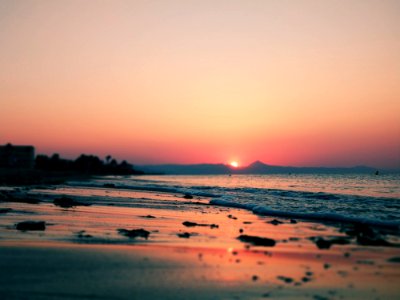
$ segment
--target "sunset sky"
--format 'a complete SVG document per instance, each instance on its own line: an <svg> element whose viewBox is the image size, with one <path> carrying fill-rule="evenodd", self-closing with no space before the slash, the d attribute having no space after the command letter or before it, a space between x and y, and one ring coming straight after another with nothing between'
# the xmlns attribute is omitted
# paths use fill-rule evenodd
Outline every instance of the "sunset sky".
<svg viewBox="0 0 400 300"><path fill-rule="evenodd" d="M369 165L379 167L400 167L400 1L326 1L210 0L108 1L0 0L0 143L31 144L36 146L37 152L49 154L56 152L71 159L83 152L103 156L110 154L119 159L126 159L135 164L154 163L226 163L235 160L241 165L260 160L269 164L303 166L336 166Z"/></svg>

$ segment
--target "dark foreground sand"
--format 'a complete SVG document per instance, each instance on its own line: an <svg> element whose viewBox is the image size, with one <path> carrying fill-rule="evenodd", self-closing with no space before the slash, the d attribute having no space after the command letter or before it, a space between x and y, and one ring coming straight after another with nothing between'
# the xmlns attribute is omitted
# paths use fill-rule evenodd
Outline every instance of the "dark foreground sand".
<svg viewBox="0 0 400 300"><path fill-rule="evenodd" d="M184 199L178 195L118 191L119 199L129 197L135 205L128 207L120 206L117 198L105 206L101 193L113 193L105 189L93 189L88 191L60 189L46 192L40 191L25 197L39 199L39 203L10 202L6 199L1 202L0 227L0 299L266 299L400 299L400 252L398 247L362 246L352 240L346 245L333 244L329 249L320 249L311 237L321 237L327 240L345 236L340 227L298 220L278 219L257 216L244 210L224 208L206 205L207 199ZM66 193L78 202L86 198L73 198L77 195L95 195L92 205L63 208L53 203L53 198ZM46 231L17 231L15 224L25 220L42 220L46 222ZM236 239L242 234L273 239L276 244L272 246L258 246ZM149 232L148 240L142 237L130 238L118 232L121 228L129 230L143 228ZM217 224L218 228L207 226L188 227L182 224L186 221L202 224ZM146 197L151 197L154 207L146 206ZM392 236L389 240L393 243L398 243L398 237Z"/></svg>
<svg viewBox="0 0 400 300"><path fill-rule="evenodd" d="M249 274L248 280L239 281L229 267L217 265L219 260L223 265L228 255L215 252L211 253L203 252L203 259L199 259L198 252L191 249L164 249L151 247L105 246L82 246L78 247L64 246L26 246L20 247L10 246L2 247L0 251L2 259L0 265L2 269L1 276L1 295L8 299L248 299L258 298L268 290L267 285L252 281Z"/></svg>

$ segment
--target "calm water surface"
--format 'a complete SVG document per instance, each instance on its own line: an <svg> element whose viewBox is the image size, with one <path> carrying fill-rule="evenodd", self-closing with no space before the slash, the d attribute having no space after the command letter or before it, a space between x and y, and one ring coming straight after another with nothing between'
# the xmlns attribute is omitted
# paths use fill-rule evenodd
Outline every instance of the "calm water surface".
<svg viewBox="0 0 400 300"><path fill-rule="evenodd" d="M278 189L284 190L299 191L320 192L367 196L380 197L400 198L400 174L375 175L363 174L352 174L348 175L328 174L295 174L293 175L280 174L276 175L235 175L231 176L223 175L214 175L206 176L202 175L186 176L147 176L142 178L157 182L161 182L167 185L195 186L212 187L247 188Z"/></svg>

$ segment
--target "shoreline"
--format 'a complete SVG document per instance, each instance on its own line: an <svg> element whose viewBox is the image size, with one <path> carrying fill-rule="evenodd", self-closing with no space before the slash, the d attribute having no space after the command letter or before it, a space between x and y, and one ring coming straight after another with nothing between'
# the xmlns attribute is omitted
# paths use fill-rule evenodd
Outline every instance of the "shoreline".
<svg viewBox="0 0 400 300"><path fill-rule="evenodd" d="M397 284L400 274L398 263L400 251L398 247L359 245L349 238L342 228L324 223L256 215L244 209L209 205L209 198L199 197L188 199L173 193L96 188L59 186L51 189L18 192L41 201L34 203L1 201L1 207L6 210L0 214L0 254L2 258L0 270L0 293L7 299L91 299L95 298L120 299L246 299L280 298L285 299L367 299L371 297L383 299L397 298L400 294ZM20 231L15 228L16 223L27 221L46 221L46 228L42 231ZM256 240L239 238L245 235L251 237L259 237L274 240L273 246L256 245ZM75 201L71 207L61 207L53 201L61 196ZM149 234L145 238L139 235L125 236L127 232L141 229ZM399 237L391 236L389 242L398 243Z"/></svg>

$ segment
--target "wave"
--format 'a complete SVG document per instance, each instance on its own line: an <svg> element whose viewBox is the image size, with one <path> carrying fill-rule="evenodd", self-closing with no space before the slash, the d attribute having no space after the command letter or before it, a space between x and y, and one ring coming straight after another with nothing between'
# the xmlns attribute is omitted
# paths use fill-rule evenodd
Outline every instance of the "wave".
<svg viewBox="0 0 400 300"><path fill-rule="evenodd" d="M230 187L208 186L195 186L191 185L189 189L193 191L193 194L199 193L199 190L205 190L212 191L211 193L207 193L208 197L219 197L228 194L238 193L242 194L270 196L280 197L287 198L291 198L325 200L336 200L340 201L347 200L354 201L352 200L375 201L387 201L391 202L396 201L400 201L400 198L386 197L381 197L362 195L342 194L338 194L323 192L306 191L277 189L266 188L246 187Z"/></svg>
<svg viewBox="0 0 400 300"><path fill-rule="evenodd" d="M219 197L219 195L211 193L207 193L190 188L186 188L178 186L173 186L169 187L164 185L163 186L159 185L133 185L129 184L129 185L119 182L116 183L109 181L103 183L91 182L93 183L76 182L69 182L68 185L73 186L95 188L110 188L104 185L109 184L114 184L113 188L118 189L131 190L142 191L157 192L161 192L175 194L190 194L194 196L203 197Z"/></svg>
<svg viewBox="0 0 400 300"><path fill-rule="evenodd" d="M266 206L253 203L240 203L236 202L230 197L221 197L223 198L213 199L210 202L212 205L244 209L249 210L258 215L278 217L293 218L320 221L342 223L356 223L374 226L383 227L390 229L396 230L400 230L400 221L394 221L376 220L362 217L358 217L348 216L336 213L319 212L305 212L287 211L270 209L270 208Z"/></svg>
<svg viewBox="0 0 400 300"><path fill-rule="evenodd" d="M363 195L340 194L310 191L301 191L255 187L221 186L184 184L184 182L168 182L144 180L133 180L122 178L104 178L86 182L70 182L69 185L82 187L107 188L166 193L180 195L189 194L195 197L212 198L209 204L247 209L258 215L262 215L323 221L351 223L361 223L398 229L400 225L400 199L396 198L367 196Z"/></svg>

